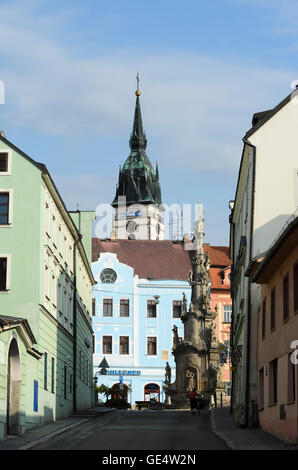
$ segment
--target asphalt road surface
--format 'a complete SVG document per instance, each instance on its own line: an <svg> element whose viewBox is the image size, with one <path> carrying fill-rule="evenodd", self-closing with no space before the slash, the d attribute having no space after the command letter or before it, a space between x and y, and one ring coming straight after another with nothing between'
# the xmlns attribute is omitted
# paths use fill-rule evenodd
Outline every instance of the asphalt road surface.
<svg viewBox="0 0 298 470"><path fill-rule="evenodd" d="M35 450L161 450L228 450L227 446L221 439L214 435L210 427L208 411L201 411L200 416L191 414L190 411L162 410L144 410L140 411L124 410L118 410L81 425L33 448Z"/></svg>

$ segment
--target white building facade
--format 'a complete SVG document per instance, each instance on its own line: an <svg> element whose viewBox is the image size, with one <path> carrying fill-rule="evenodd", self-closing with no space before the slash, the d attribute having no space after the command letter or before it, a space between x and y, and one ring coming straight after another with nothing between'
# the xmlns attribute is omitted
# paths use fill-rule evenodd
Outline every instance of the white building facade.
<svg viewBox="0 0 298 470"><path fill-rule="evenodd" d="M255 114L252 122L253 126L245 135L236 191L235 200L230 202L230 256L233 261L233 308L231 338L233 354L233 378L232 403L235 419L240 425L251 426L257 424L257 336L258 314L260 306L260 288L249 280L249 275L253 272L258 259L262 258L298 205L298 135L296 131L298 120L298 107L290 95L273 109L265 112Z"/></svg>

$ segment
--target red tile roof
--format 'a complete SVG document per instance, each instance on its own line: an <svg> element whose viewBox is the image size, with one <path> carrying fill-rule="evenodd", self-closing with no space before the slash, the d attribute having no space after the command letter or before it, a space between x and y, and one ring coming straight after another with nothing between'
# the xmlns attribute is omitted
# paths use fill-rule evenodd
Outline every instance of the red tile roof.
<svg viewBox="0 0 298 470"><path fill-rule="evenodd" d="M116 254L119 261L132 267L137 275L141 278L146 278L150 277L161 280L165 279L180 280L187 280L189 271L192 268L191 263L191 257L194 251L185 250L183 242L175 242L167 240L103 240L96 238L92 238L92 262L97 261L101 253L106 253L108 252ZM224 268L231 265L231 260L228 255L229 248L224 246L216 246L204 245L204 248L209 254L211 265L210 275L213 288L224 289L230 288L227 284L223 284L219 272Z"/></svg>

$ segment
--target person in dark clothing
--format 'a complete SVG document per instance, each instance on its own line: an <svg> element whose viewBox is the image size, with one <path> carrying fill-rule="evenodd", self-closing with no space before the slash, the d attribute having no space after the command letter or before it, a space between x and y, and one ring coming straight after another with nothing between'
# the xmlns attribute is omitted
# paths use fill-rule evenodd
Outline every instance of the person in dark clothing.
<svg viewBox="0 0 298 470"><path fill-rule="evenodd" d="M195 389L195 387L193 390L189 392L190 406L192 414L194 415L197 409L198 398L197 393Z"/></svg>

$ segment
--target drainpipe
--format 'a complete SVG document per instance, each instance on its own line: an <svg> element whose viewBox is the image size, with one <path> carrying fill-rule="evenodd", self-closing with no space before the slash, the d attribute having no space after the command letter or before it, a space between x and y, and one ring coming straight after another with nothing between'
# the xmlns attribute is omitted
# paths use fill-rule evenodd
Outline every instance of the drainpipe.
<svg viewBox="0 0 298 470"><path fill-rule="evenodd" d="M232 212L230 215L230 222L232 226L233 251L232 256L233 262L231 267L232 281L232 315L231 319L230 336L230 350L231 352L230 357L232 368L233 364L232 359L234 351L233 342L233 331L235 315L234 311L235 307L234 298L234 266L235 244L235 225L232 221ZM232 369L231 392L230 410L230 414L233 414L234 396L234 386L235 374L233 369Z"/></svg>
<svg viewBox="0 0 298 470"><path fill-rule="evenodd" d="M73 412L77 411L77 321L76 298L77 292L76 269L76 254L77 244L82 240L82 235L78 233L78 238L74 241L73 248L73 271L74 275L73 284L74 289L73 296Z"/></svg>

